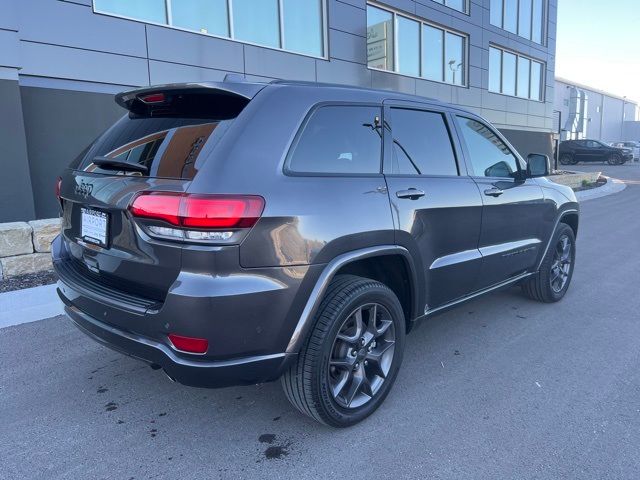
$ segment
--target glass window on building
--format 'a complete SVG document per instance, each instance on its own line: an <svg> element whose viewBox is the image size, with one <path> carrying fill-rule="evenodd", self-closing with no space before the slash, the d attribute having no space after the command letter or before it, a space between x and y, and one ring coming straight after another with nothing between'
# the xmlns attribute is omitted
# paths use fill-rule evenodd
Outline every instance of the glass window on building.
<svg viewBox="0 0 640 480"><path fill-rule="evenodd" d="M232 0L232 17L234 38L240 40L272 47L280 47L280 35L278 5L278 0Z"/></svg>
<svg viewBox="0 0 640 480"><path fill-rule="evenodd" d="M509 95L515 96L516 92L516 55L505 51L502 55L502 93Z"/></svg>
<svg viewBox="0 0 640 480"><path fill-rule="evenodd" d="M466 0L432 0L438 3L444 5L448 7L462 12L466 12Z"/></svg>
<svg viewBox="0 0 640 480"><path fill-rule="evenodd" d="M464 63L464 38L446 31L445 36L445 82L457 85L463 85L465 72Z"/></svg>
<svg viewBox="0 0 640 480"><path fill-rule="evenodd" d="M503 7L503 21L504 23L502 28L508 31L513 33L517 33L518 21L518 4L517 0L505 0Z"/></svg>
<svg viewBox="0 0 640 480"><path fill-rule="evenodd" d="M503 0L490 0L490 23L501 28L503 23Z"/></svg>
<svg viewBox="0 0 640 480"><path fill-rule="evenodd" d="M529 59L524 57L518 57L517 78L517 96L524 98L528 98L530 94L530 65L531 63Z"/></svg>
<svg viewBox="0 0 640 480"><path fill-rule="evenodd" d="M532 9L532 0L519 0L518 28L518 35L531 40L531 31Z"/></svg>
<svg viewBox="0 0 640 480"><path fill-rule="evenodd" d="M502 50L499 48L491 46L489 50L489 91L539 101L543 99L543 72L544 64L521 55Z"/></svg>
<svg viewBox="0 0 640 480"><path fill-rule="evenodd" d="M541 44L543 43L543 29L544 7L543 0L533 0L532 9L532 30L531 41Z"/></svg>
<svg viewBox="0 0 640 480"><path fill-rule="evenodd" d="M322 2L317 0L283 0L282 4L283 6L284 44L283 48L290 51L316 56L322 56L324 53L324 48Z"/></svg>
<svg viewBox="0 0 640 480"><path fill-rule="evenodd" d="M443 65L444 66L443 30L427 25L423 25L422 30L422 76L431 80L444 81Z"/></svg>
<svg viewBox="0 0 640 480"><path fill-rule="evenodd" d="M532 61L531 64L530 96L532 100L540 101L542 98L542 93L541 95L543 77L542 70L542 65L540 62Z"/></svg>
<svg viewBox="0 0 640 480"><path fill-rule="evenodd" d="M393 53L394 49L393 40L394 36L393 29L393 14L388 11L369 5L367 7L367 61L369 67L385 70L393 70L394 66Z"/></svg>
<svg viewBox="0 0 640 480"><path fill-rule="evenodd" d="M228 37L229 33L227 4L227 0L180 0L171 3L171 24L177 27L220 36Z"/></svg>
<svg viewBox="0 0 640 480"><path fill-rule="evenodd" d="M490 0L490 23L493 25L538 43L543 44L545 0Z"/></svg>
<svg viewBox="0 0 640 480"><path fill-rule="evenodd" d="M466 36L442 27L434 26L376 6L367 5L367 45L368 67L390 71L456 85L466 85L467 67Z"/></svg>
<svg viewBox="0 0 640 480"><path fill-rule="evenodd" d="M155 23L167 23L166 7L165 0L95 0L94 4L96 11L102 12Z"/></svg>
<svg viewBox="0 0 640 480"><path fill-rule="evenodd" d="M420 76L420 23L396 14L397 48L397 71L400 73L415 76Z"/></svg>
<svg viewBox="0 0 640 480"><path fill-rule="evenodd" d="M488 87L489 91L500 93L501 91L501 85L502 51L493 47L489 47L489 83Z"/></svg>

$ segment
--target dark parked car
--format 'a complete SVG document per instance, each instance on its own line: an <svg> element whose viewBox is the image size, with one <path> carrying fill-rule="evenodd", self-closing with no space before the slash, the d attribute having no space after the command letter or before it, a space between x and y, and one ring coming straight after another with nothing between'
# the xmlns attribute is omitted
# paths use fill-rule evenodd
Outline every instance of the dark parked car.
<svg viewBox="0 0 640 480"><path fill-rule="evenodd" d="M267 84L233 82L171 85L119 94L115 100L130 112L87 148L64 173L58 185L63 214L63 231L53 244L53 261L60 280L57 288L68 315L81 330L110 347L162 368L171 379L191 386L212 387L263 382L281 378L287 397L303 413L332 426L350 426L372 413L389 393L402 360L406 334L417 322L474 297L517 283L531 299L554 303L565 295L573 272L579 208L572 190L546 180L548 157L534 154L525 163L496 129L475 114L440 102L393 92L281 81Z"/></svg>
<svg viewBox="0 0 640 480"><path fill-rule="evenodd" d="M629 148L612 147L596 140L569 140L560 142L559 153L559 160L562 165L572 165L581 162L606 162L612 165L620 165L633 160L633 151Z"/></svg>

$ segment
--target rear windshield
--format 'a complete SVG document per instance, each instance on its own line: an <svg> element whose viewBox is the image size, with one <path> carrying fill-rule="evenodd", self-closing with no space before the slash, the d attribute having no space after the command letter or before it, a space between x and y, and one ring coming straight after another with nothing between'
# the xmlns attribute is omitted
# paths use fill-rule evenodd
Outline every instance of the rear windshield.
<svg viewBox="0 0 640 480"><path fill-rule="evenodd" d="M132 118L125 116L105 132L78 157L70 167L93 173L102 173L112 175L120 173L140 175L140 172L101 168L92 161L96 159L114 159L115 161L141 165L147 168L148 176L153 177L192 179L233 120L217 120L197 118L160 117L156 118L142 117Z"/></svg>

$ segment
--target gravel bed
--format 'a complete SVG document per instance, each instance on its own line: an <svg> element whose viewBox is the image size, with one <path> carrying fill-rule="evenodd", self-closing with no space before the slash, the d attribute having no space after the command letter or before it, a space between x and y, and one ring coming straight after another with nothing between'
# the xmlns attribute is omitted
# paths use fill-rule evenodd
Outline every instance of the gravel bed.
<svg viewBox="0 0 640 480"><path fill-rule="evenodd" d="M33 287L51 284L55 283L58 278L54 271L45 271L36 273L23 275L2 280L0 280L0 293L23 289Z"/></svg>

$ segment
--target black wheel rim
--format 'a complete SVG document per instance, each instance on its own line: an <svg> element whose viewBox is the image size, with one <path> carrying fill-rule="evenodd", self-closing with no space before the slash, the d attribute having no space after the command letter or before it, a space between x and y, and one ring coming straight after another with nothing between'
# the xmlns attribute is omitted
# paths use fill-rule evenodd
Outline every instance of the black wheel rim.
<svg viewBox="0 0 640 480"><path fill-rule="evenodd" d="M358 307L345 319L334 341L329 362L329 386L333 398L339 406L348 409L358 408L369 402L380 390L389 374L392 365L395 348L395 328L390 312L383 306L376 303L370 303Z"/></svg>
<svg viewBox="0 0 640 480"><path fill-rule="evenodd" d="M553 291L559 293L563 290L568 282L572 259L572 246L568 235L564 234L559 239L555 248L553 260L551 267L550 284Z"/></svg>

